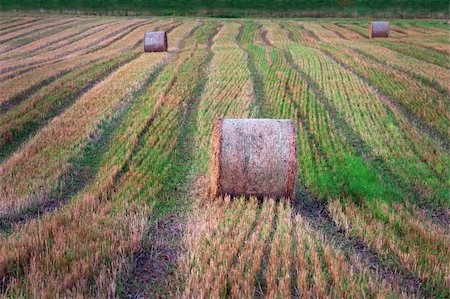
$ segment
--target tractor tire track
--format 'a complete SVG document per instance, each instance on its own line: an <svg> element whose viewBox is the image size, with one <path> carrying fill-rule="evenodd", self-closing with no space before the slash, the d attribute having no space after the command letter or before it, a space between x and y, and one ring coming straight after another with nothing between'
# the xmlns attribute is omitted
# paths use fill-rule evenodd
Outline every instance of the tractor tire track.
<svg viewBox="0 0 450 299"><path fill-rule="evenodd" d="M108 39L119 35L125 31L129 30L130 28L139 26L148 21L140 21L136 22L125 27L114 31L107 34L83 46L77 47L71 50L55 56L50 58L45 58L35 61L28 63L15 65L4 68L0 70L0 74L7 73L21 68L34 66L38 64L51 62L54 63L59 61L65 58L69 58L77 56L75 53L85 49L89 49L91 47L103 42Z"/></svg>
<svg viewBox="0 0 450 299"><path fill-rule="evenodd" d="M11 37L6 38L2 39L0 35L0 42L3 43L9 42L26 36L31 35L42 33L50 30L52 30L47 27L43 27L45 28L41 28L36 31L31 31L16 35ZM76 19L72 19L70 20L55 24L49 24L49 26L61 26L69 24L75 23L79 20Z"/></svg>
<svg viewBox="0 0 450 299"><path fill-rule="evenodd" d="M168 294L174 293L176 278L171 270L176 265L180 251L180 240L185 227L186 208L183 212L170 212L154 222L149 228L144 238L141 250L134 255L127 274L122 279L124 289L121 294L127 298L156 297L162 297L161 292ZM161 197L170 197L179 198L182 206L189 205L186 198L189 192L187 187L191 181L189 177L190 167L186 167L191 161L194 138L191 129L195 127L196 117L201 96L208 81L200 79L197 83L193 94L188 103L180 124L182 129L176 146L180 151L175 158L173 169L184 169L183 174L184 178L183 187L176 188L180 190L161 190ZM203 70L205 74L213 58L212 44L215 36L220 31L220 26L216 26L212 31L206 43L206 55ZM156 203L162 206L166 204L163 199Z"/></svg>
<svg viewBox="0 0 450 299"><path fill-rule="evenodd" d="M2 25L0 29L0 35L2 35L7 33L10 31L17 30L17 27L22 26L28 26L32 23L42 20L43 19L33 19L35 20L30 20L23 22L22 22L18 24L14 24L7 26ZM17 23L19 20L16 21L16 22ZM6 32L3 32L4 31Z"/></svg>
<svg viewBox="0 0 450 299"><path fill-rule="evenodd" d="M103 57L99 57L88 61L65 68L55 74L40 81L30 86L24 90L11 96L0 104L0 115L7 112L12 109L18 105L24 100L41 89L57 80L65 75L77 70L90 64L94 64L99 61L103 59ZM117 53L113 55L110 59L114 59L124 53L137 49L142 42L139 40L133 45L127 47L121 50ZM166 32L169 33L175 28L179 26L179 23L166 25L158 26L154 30L159 30L162 28L167 28ZM51 62L47 64L53 64Z"/></svg>
<svg viewBox="0 0 450 299"><path fill-rule="evenodd" d="M38 54L37 51L42 50L55 44L61 42L66 41L66 45L72 42L76 41L76 37L81 36L86 33L86 29L80 29L79 31L72 34L53 41L40 46L35 48L30 52L26 51L27 57L31 57ZM3 55L14 50L19 50L23 47L28 47L28 43L17 47L13 47L0 50L0 54ZM114 23L116 21L109 21L109 22L98 24L90 27L90 29L103 26ZM7 57L7 59L17 57L22 54L15 53ZM93 35L100 30L94 30ZM89 24L89 20L85 20L86 23ZM60 47L56 47L51 50L58 49ZM6 58L0 58L0 60L4 60ZM63 45L59 46L62 47Z"/></svg>
<svg viewBox="0 0 450 299"><path fill-rule="evenodd" d="M379 272L383 278L389 281L397 282L402 285L404 293L416 294L421 293L421 281L412 274L404 270L400 272L386 263L377 252L371 250L365 242L357 238L347 236L346 232L341 228L336 225L327 211L325 202L313 198L303 190L297 188L296 193L296 198L292 202L292 206L295 213L300 213L316 229L332 240L337 247L344 247L347 253L353 255L360 257L362 261L374 274ZM365 143L351 128L324 96L317 85L294 63L287 50L284 50L284 56L290 67L299 73L303 79L307 81L308 88L311 89L316 98L330 115L337 128L345 128L343 135L352 140L350 143L357 153L369 161L376 160L370 155L370 151ZM309 132L310 128L308 121L298 117L304 126L306 131ZM293 99L289 86L285 86L288 98ZM382 164L382 170L391 177L389 170ZM295 105L295 100L290 103Z"/></svg>
<svg viewBox="0 0 450 299"><path fill-rule="evenodd" d="M336 225L328 211L326 201L311 196L306 189L297 188L296 193L296 199L292 201L293 217L298 213L306 220L313 229L324 235L326 239L337 248L341 249L349 256L355 256L359 258L362 264L374 274L381 276L383 280L390 284L394 284L401 287L401 291L409 297L413 297L417 295L423 297L427 297L426 292L422 286L423 282L417 277L405 269L395 267L390 265L379 253L372 249L362 240L356 237L350 236L345 229Z"/></svg>
<svg viewBox="0 0 450 299"><path fill-rule="evenodd" d="M320 51L324 55L329 58L335 63L353 75L366 84L373 94L377 95L377 98L387 107L392 111L397 113L405 119L423 135L427 136L438 144L445 149L450 150L450 144L447 138L426 123L426 122L410 112L404 107L387 94L381 91L376 85L366 78L357 73L354 69L345 64L340 62L332 53L322 48L310 47ZM364 56L370 59L372 58L368 56Z"/></svg>
<svg viewBox="0 0 450 299"><path fill-rule="evenodd" d="M132 106L135 101L129 101L124 105L122 105L116 114L110 119L99 125L101 131L95 136L91 136L81 155L71 161L72 169L65 174L61 179L61 188L56 189L46 197L44 201L32 206L22 213L5 216L0 217L0 234L8 234L14 227L19 226L34 218L40 217L62 207L75 195L91 182L95 177L97 170L82 166L87 161L96 157L101 156L108 146L112 135L121 122L126 113ZM137 91L133 92L131 98L135 99L143 95L159 74L170 61L177 52L173 52L168 54L155 68L144 83ZM194 27L178 44L178 48L182 47L185 41L198 27ZM77 96L78 99L84 94L96 86L94 83L90 88ZM139 53L126 63L129 63L140 57ZM114 182L120 179L120 177L115 177ZM115 188L109 188L110 192ZM71 106L66 106L65 110ZM76 99L71 102L75 103ZM123 165L122 169L127 166ZM98 82L103 82L99 79Z"/></svg>

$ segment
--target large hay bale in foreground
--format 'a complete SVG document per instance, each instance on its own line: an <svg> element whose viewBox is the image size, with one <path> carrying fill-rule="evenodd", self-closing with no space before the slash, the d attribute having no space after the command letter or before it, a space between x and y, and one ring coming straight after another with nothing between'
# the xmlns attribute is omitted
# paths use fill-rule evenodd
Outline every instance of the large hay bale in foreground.
<svg viewBox="0 0 450 299"><path fill-rule="evenodd" d="M146 32L144 36L144 51L147 52L163 52L167 51L168 47L167 33L164 31L159 31L155 32Z"/></svg>
<svg viewBox="0 0 450 299"><path fill-rule="evenodd" d="M211 192L213 196L219 196L227 194L234 196L253 196L260 197L289 198L293 196L297 167L297 146L295 126L292 120L255 119L220 119L215 122L212 137L211 162Z"/></svg>
<svg viewBox="0 0 450 299"><path fill-rule="evenodd" d="M370 22L369 36L370 38L389 37L389 23L385 21L373 21L375 22Z"/></svg>

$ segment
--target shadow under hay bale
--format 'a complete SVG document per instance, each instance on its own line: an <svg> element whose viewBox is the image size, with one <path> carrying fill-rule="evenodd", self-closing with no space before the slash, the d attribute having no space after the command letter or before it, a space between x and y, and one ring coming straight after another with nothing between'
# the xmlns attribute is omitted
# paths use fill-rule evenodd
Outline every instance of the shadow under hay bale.
<svg viewBox="0 0 450 299"><path fill-rule="evenodd" d="M168 48L168 44L167 33L164 31L159 31L155 32L146 32L144 36L144 51L147 52L166 52Z"/></svg>
<svg viewBox="0 0 450 299"><path fill-rule="evenodd" d="M234 196L255 196L259 198L267 197L280 198L292 198L294 190L295 180L297 172L297 144L295 126L292 120L254 119L220 119L215 122L212 137L211 160L211 195L215 197L227 194Z"/></svg>
<svg viewBox="0 0 450 299"><path fill-rule="evenodd" d="M375 22L370 22L369 37L370 38L372 39L373 38L389 37L389 22L383 21L373 21Z"/></svg>

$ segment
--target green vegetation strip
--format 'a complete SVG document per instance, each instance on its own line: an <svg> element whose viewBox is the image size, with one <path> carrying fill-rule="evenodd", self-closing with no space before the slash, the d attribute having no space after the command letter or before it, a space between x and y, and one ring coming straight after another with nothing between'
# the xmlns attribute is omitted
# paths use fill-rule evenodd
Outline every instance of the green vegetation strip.
<svg viewBox="0 0 450 299"><path fill-rule="evenodd" d="M4 10L14 9L31 10L47 9L58 11L82 11L100 14L119 14L123 15L145 13L172 15L202 15L225 16L246 16L250 15L289 16L368 16L372 15L393 17L404 16L429 17L435 15L448 15L448 3L444 0L427 1L423 0L400 0L393 2L388 2L380 0L366 1L306 0L284 1L230 0L197 1L179 0L172 1L156 0L138 1L140 0L120 1L85 0L70 2L62 0L47 1L31 0L18 1L10 0L1 0L0 4Z"/></svg>
<svg viewBox="0 0 450 299"><path fill-rule="evenodd" d="M81 95L109 74L122 65L136 58L139 54L131 53L129 54L124 54L116 58L103 60L98 63L78 69L62 77L26 100L0 117L0 161L5 159L21 145L25 141L35 134L44 124L60 113Z"/></svg>

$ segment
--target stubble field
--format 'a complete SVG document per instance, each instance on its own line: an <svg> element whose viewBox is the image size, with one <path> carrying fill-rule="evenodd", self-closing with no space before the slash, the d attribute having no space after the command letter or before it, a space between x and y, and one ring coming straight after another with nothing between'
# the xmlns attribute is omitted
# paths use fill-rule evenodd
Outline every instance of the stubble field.
<svg viewBox="0 0 450 299"><path fill-rule="evenodd" d="M18 15L0 14L0 291L4 297L127 297L136 298L175 297L197 298L208 297L327 298L422 297L449 298L450 290L449 105L450 77L450 26L443 20L391 20L391 38L368 40L368 20L336 19L252 19L79 17L58 15ZM208 198L210 137L214 120L221 117L294 119L297 130L299 167L294 200L230 198L214 199ZM168 31L169 49L168 53L143 53L143 33L156 30Z"/></svg>

